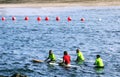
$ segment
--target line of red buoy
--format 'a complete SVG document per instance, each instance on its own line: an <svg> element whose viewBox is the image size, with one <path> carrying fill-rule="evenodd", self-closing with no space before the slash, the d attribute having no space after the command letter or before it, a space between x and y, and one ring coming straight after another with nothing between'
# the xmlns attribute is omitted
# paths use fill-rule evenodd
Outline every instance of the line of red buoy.
<svg viewBox="0 0 120 77"><path fill-rule="evenodd" d="M5 17L1 17L3 18L0 20L5 21Z"/></svg>
<svg viewBox="0 0 120 77"><path fill-rule="evenodd" d="M16 17L13 16L12 19L14 22L16 19Z"/></svg>
<svg viewBox="0 0 120 77"><path fill-rule="evenodd" d="M37 21L41 21L41 17L37 17Z"/></svg>
<svg viewBox="0 0 120 77"><path fill-rule="evenodd" d="M69 22L73 20L72 19L69 15L67 18L68 23ZM42 19L39 15L36 20L39 21L43 20ZM51 20L50 19L47 15L44 20L47 21ZM29 19L29 17L27 16L23 19L26 21L30 20ZM56 18L56 21L60 21L60 17L58 15ZM13 15L11 20L15 21L16 19L15 15L14 17ZM84 22L85 20L85 18L81 18L80 21ZM4 17L2 17L1 20L4 21L7 19Z"/></svg>
<svg viewBox="0 0 120 77"><path fill-rule="evenodd" d="M56 19L56 21L60 21L60 17L57 16Z"/></svg>

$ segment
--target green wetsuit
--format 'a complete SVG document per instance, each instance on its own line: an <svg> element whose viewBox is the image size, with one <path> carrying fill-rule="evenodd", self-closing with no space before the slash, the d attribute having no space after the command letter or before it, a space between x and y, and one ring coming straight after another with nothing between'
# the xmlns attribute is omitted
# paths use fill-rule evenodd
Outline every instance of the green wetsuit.
<svg viewBox="0 0 120 77"><path fill-rule="evenodd" d="M55 55L53 53L49 55L49 59L52 61L55 61L56 59Z"/></svg>
<svg viewBox="0 0 120 77"><path fill-rule="evenodd" d="M78 54L77 52L77 61L84 61L84 57L82 53L83 52L79 52Z"/></svg>
<svg viewBox="0 0 120 77"><path fill-rule="evenodd" d="M104 67L104 64L101 58L97 58L95 62L95 65L98 67Z"/></svg>

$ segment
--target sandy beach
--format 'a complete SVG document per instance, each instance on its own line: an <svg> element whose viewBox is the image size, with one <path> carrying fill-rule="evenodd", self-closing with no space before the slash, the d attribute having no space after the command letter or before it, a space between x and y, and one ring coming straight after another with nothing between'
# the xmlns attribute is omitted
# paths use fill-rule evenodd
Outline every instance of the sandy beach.
<svg viewBox="0 0 120 77"><path fill-rule="evenodd" d="M16 3L6 4L0 4L0 8L11 7L59 7L72 6L70 7L75 6L87 6L85 7L94 6L120 6L120 1L102 1L104 2L96 1L90 1L86 2L76 2L70 3L72 2L68 3L20 3L14 4Z"/></svg>

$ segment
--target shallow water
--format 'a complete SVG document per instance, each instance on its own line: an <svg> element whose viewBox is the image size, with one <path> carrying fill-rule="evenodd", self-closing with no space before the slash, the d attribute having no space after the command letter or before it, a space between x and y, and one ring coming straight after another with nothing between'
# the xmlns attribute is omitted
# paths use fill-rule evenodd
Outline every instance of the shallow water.
<svg viewBox="0 0 120 77"><path fill-rule="evenodd" d="M120 55L120 25L119 27L120 21L120 7L44 7L46 8L43 7L39 8L0 8L0 15L6 17L6 21L0 21L0 54L0 75L9 76L17 72L24 74L30 77L55 77L53 76L62 77L120 77L120 59L119 61ZM77 68L71 68L67 69L57 66L51 66L45 63L32 63L31 61L32 59L36 59L45 60L48 55L48 51L51 49L53 50L57 58L61 58L63 55L63 51L67 50L71 56L72 62L71 64L76 64L72 61L74 61L76 57L75 49L80 48L84 55L86 60L86 65L77 65L81 67ZM103 59L105 66L104 70L100 71L93 68L93 64L95 59L96 54L100 54ZM55 16L60 16L61 20L59 22L55 21ZM29 16L30 20L28 21L24 21L24 16ZM16 16L17 20L12 22L11 17L12 16ZM42 21L38 22L36 18L41 15ZM50 20L45 22L44 18L49 15ZM68 22L67 19L68 16L71 16L72 20L71 22ZM82 22L81 23L80 18L84 17L86 22Z"/></svg>

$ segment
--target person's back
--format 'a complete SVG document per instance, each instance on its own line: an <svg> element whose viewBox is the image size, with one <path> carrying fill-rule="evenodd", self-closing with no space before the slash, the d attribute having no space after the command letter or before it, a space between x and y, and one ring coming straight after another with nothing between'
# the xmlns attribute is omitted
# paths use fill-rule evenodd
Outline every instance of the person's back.
<svg viewBox="0 0 120 77"><path fill-rule="evenodd" d="M55 62L56 60L56 58L52 51L53 50L49 50L49 55L47 59L44 61L48 61L46 60L51 59L47 62Z"/></svg>
<svg viewBox="0 0 120 77"><path fill-rule="evenodd" d="M76 62L77 60L77 62L84 61L85 60L83 55L81 51L78 49L76 50L77 56Z"/></svg>
<svg viewBox="0 0 120 77"><path fill-rule="evenodd" d="M70 61L70 55L68 55L67 51L64 51L63 61L66 65L70 64L71 59Z"/></svg>
<svg viewBox="0 0 120 77"><path fill-rule="evenodd" d="M49 58L51 61L55 61L56 59L55 55L52 53L50 55L49 53Z"/></svg>
<svg viewBox="0 0 120 77"><path fill-rule="evenodd" d="M100 55L97 55L96 58L95 63L96 67L101 68L105 67L104 66L103 60L101 59Z"/></svg>

